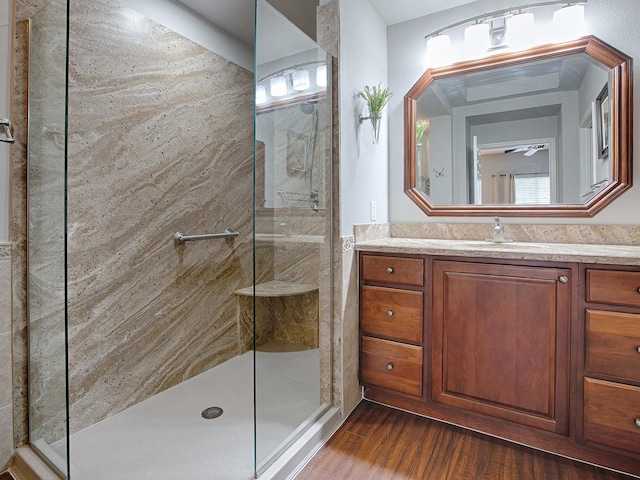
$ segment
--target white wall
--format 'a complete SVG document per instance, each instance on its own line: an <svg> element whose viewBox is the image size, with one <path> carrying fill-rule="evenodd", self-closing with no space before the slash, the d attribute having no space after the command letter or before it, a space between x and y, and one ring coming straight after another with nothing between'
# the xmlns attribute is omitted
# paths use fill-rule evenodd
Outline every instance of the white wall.
<svg viewBox="0 0 640 480"><path fill-rule="evenodd" d="M369 122L359 126L358 115L368 113L363 101L357 97L357 93L366 85L372 86L382 82L382 86L387 86L387 37L385 24L367 0L341 0L340 5L340 153L341 229L342 235L353 235L353 224L370 223L370 202L375 200L377 211L377 222L388 222L388 177L387 108L383 113L379 145L373 145L371 127ZM392 90L396 98L402 98L403 92Z"/></svg>
<svg viewBox="0 0 640 480"><path fill-rule="evenodd" d="M150 18L189 39L250 71L254 70L253 45L248 45L204 19L190 10L170 0L121 0L124 5Z"/></svg>
<svg viewBox="0 0 640 480"><path fill-rule="evenodd" d="M413 85L424 71L425 35L460 20L489 11L526 4L529 0L480 0L474 3L388 27L388 65L390 89L395 92L389 107L389 184L390 222L489 222L490 218L466 217L428 217L404 194L403 174L403 96ZM589 0L585 10L590 33L634 58L640 58L640 45L638 41L637 26L640 22L640 2L636 0ZM543 223L640 224L640 217L637 213L637 206L640 202L640 169L636 167L634 174L634 187L616 200L596 216L588 219L562 218L515 218L509 221L524 223ZM634 92L634 112L639 112L640 94ZM634 130L634 145L640 145L640 128ZM640 72L640 63L634 62L634 74L637 79Z"/></svg>
<svg viewBox="0 0 640 480"><path fill-rule="evenodd" d="M8 0L0 0L0 118L10 118L10 77L9 73L10 69L11 49L10 50L11 33L9 20L11 16L11 2ZM4 143L0 143L0 243L4 242L8 242L9 236L9 156L10 148L8 144Z"/></svg>

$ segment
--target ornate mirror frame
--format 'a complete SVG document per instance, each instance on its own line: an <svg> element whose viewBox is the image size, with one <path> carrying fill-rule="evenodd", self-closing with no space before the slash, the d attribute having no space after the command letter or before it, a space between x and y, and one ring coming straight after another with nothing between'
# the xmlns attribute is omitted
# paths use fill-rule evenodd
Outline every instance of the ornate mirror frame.
<svg viewBox="0 0 640 480"><path fill-rule="evenodd" d="M593 36L566 43L537 47L521 52L502 54L479 60L459 63L452 66L427 70L404 97L405 193L429 216L531 216L586 217L595 215L632 185L632 59ZM585 53L611 70L610 97L612 130L609 149L612 165L612 181L584 204L518 205L495 204L491 205L456 204L434 204L424 192L418 188L416 166L416 131L417 101L432 83L439 79L569 55Z"/></svg>

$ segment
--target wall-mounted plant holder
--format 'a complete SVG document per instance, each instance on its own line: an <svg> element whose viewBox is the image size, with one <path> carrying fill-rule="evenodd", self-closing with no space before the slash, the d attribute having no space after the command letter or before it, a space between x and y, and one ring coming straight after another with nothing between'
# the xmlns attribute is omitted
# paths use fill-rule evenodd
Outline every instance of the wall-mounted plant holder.
<svg viewBox="0 0 640 480"><path fill-rule="evenodd" d="M373 131L373 144L377 145L379 142L381 120L382 114L375 114L368 116L359 115L359 124L362 125L366 120L370 120L372 125Z"/></svg>
<svg viewBox="0 0 640 480"><path fill-rule="evenodd" d="M365 117L359 114L359 121L360 125L366 120L370 120L372 124L374 138L373 143L378 145L380 132L381 116L382 110L384 109L392 95L387 88L383 88L380 82L379 84L372 87L366 85L362 91L358 92L357 96L365 100L369 111L369 116Z"/></svg>

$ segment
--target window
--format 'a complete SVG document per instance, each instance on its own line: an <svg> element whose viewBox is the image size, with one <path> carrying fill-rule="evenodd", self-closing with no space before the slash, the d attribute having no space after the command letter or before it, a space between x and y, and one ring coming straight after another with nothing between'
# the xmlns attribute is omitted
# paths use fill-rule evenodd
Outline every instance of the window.
<svg viewBox="0 0 640 480"><path fill-rule="evenodd" d="M515 174L515 204L550 204L550 178L548 173L542 174Z"/></svg>

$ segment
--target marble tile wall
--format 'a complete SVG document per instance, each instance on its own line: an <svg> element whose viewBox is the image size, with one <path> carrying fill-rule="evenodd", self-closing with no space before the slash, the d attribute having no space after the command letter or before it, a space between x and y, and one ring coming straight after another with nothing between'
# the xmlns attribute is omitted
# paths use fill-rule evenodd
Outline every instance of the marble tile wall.
<svg viewBox="0 0 640 480"><path fill-rule="evenodd" d="M570 243L604 245L640 245L640 227L624 225L577 225L511 224L504 220L505 232L519 242ZM469 240L483 240L490 235L492 224L440 223L391 223L388 236L403 238L423 238ZM371 231L371 227L359 226L358 233L365 231ZM362 235L357 238L361 242L363 238L372 239Z"/></svg>
<svg viewBox="0 0 640 480"><path fill-rule="evenodd" d="M624 225L550 224L521 224L509 223L503 219L506 232L518 242L565 243L603 245L640 245L640 227ZM419 238L469 240L483 240L490 235L492 223L384 223L382 224L363 224L354 226L355 241L360 242L392 237L399 238Z"/></svg>
<svg viewBox="0 0 640 480"><path fill-rule="evenodd" d="M233 291L251 284L253 116L252 105L253 78L249 72L123 6L116 0L72 1L70 22L69 151L69 256L69 367L71 432L75 432L238 354L237 303ZM171 236L178 230L189 234L222 232L229 227L241 232L235 241L218 240L175 246Z"/></svg>
<svg viewBox="0 0 640 480"><path fill-rule="evenodd" d="M0 433L0 470L1 472L13 453L12 385L11 336L11 277L10 244L0 244Z"/></svg>
<svg viewBox="0 0 640 480"><path fill-rule="evenodd" d="M15 0L15 13L14 36L12 117L14 128L14 137L16 141L11 150L11 199L10 228L12 276L12 297L13 401L13 423L14 445L17 449L28 442L27 382L27 330L26 307L26 236L27 224L26 203L27 153L26 155L28 109L27 104L28 70L28 20L42 10L51 0Z"/></svg>
<svg viewBox="0 0 640 480"><path fill-rule="evenodd" d="M29 97L30 125L28 174L29 182L29 262L30 274L28 285L30 302L29 313L30 358L29 363L30 387L30 438L32 442L42 439L51 444L63 438L66 433L65 297L65 179L64 175L65 157L64 147L66 40L66 0L53 0L30 19L30 42L33 47L30 52Z"/></svg>
<svg viewBox="0 0 640 480"><path fill-rule="evenodd" d="M357 263L357 256L354 250L353 237L342 237L342 257L341 280L343 293L341 301L343 341L343 351L342 355L343 367L343 399L345 412L350 412L360 401L362 397L362 391L358 379L359 355L359 324L357 302L353 300L358 298Z"/></svg>

